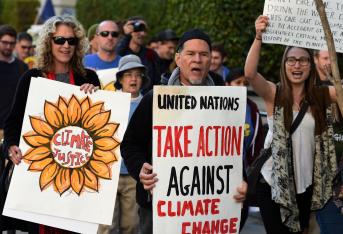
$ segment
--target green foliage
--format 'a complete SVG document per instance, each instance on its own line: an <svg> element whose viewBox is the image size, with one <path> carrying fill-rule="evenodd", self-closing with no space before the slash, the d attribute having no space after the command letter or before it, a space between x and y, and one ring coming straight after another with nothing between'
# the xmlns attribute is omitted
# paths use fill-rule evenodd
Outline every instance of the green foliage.
<svg viewBox="0 0 343 234"><path fill-rule="evenodd" d="M228 53L228 58L226 64L231 68L244 66L245 59L255 35L254 23L256 18L263 12L264 1L248 0L143 0L78 0L76 8L77 17L83 23L86 28L105 19L123 20L130 16L139 15L143 16L148 22L150 29L149 34L152 36L159 31L163 29L170 28L176 31L180 35L185 31L191 28L201 28L207 32L211 37L212 41L222 43ZM282 54L285 47L280 45L271 45L263 44L259 68L259 72L268 79L272 81L277 82L279 78L279 72Z"/></svg>
<svg viewBox="0 0 343 234"><path fill-rule="evenodd" d="M246 55L255 36L254 22L258 15L262 14L263 10L264 1L248 0L219 0L209 1L195 0L191 1L185 0L170 0L168 3L168 10L163 24L175 30L180 34L190 28L198 27L204 29L211 37L212 41L222 43L228 53L227 63L228 67L243 67L245 62ZM275 45L264 45L261 53L260 72L269 79L274 81L278 79L278 71L282 53L284 47Z"/></svg>
<svg viewBox="0 0 343 234"><path fill-rule="evenodd" d="M123 0L78 0L76 7L76 11L77 17L87 30L91 25L101 22L103 20L109 19L117 21L122 21L126 19L131 16L141 16L145 18L147 22L151 27L151 32L155 32L154 28L157 25L156 22L159 22L161 15L161 9L165 4L166 1L162 0L129 0L131 1Z"/></svg>
<svg viewBox="0 0 343 234"><path fill-rule="evenodd" d="M0 25L3 24L4 24L4 23L1 16L2 14L3 6L3 2L5 1L1 0L0 1Z"/></svg>
<svg viewBox="0 0 343 234"><path fill-rule="evenodd" d="M4 23L11 25L19 31L25 31L33 24L38 11L38 7L40 6L40 1L38 0L3 0L1 4L2 5L1 14L1 22Z"/></svg>

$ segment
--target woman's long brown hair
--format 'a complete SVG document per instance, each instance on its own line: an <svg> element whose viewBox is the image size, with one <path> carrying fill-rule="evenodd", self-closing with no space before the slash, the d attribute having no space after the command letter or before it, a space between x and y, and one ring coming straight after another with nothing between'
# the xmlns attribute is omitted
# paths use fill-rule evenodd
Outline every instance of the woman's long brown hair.
<svg viewBox="0 0 343 234"><path fill-rule="evenodd" d="M304 48L294 47L290 46L285 49L283 56L280 72L280 89L277 104L284 107L284 123L287 130L289 131L293 120L293 105L294 101L293 99L291 82L289 80L286 73L286 61L288 53L292 48L298 48L303 50L307 52L309 56L310 60L310 71L308 79L305 80L304 93L304 98L301 103L306 100L309 104L313 116L315 120L316 128L316 134L322 131L326 126L325 121L325 110L322 109L322 105L319 105L320 100L318 100L318 96L315 92L315 82L318 76L315 65L312 51L308 49Z"/></svg>

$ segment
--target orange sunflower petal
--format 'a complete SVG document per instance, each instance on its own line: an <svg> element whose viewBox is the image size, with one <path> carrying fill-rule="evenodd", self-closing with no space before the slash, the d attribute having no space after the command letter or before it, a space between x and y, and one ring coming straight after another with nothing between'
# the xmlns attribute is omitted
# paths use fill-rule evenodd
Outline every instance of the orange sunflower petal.
<svg viewBox="0 0 343 234"><path fill-rule="evenodd" d="M101 138L94 141L96 142L94 142L97 148L101 150L108 151L113 149L119 145L119 142L114 139L110 137L103 137L105 138Z"/></svg>
<svg viewBox="0 0 343 234"><path fill-rule="evenodd" d="M73 95L70 100L68 104L68 110L67 110L69 121L70 124L74 124L78 122L81 118L81 106L77 98Z"/></svg>
<svg viewBox="0 0 343 234"><path fill-rule="evenodd" d="M43 120L40 119L36 117L30 116L30 119L31 125L35 132L39 134L40 135L48 137L53 135L54 131L53 130L49 124Z"/></svg>
<svg viewBox="0 0 343 234"><path fill-rule="evenodd" d="M72 172L71 177L71 186L75 192L76 192L79 196L81 192L84 185L85 180L83 172L79 171L81 170L75 170L75 168Z"/></svg>
<svg viewBox="0 0 343 234"><path fill-rule="evenodd" d="M51 103L47 101L46 101L44 105L44 111L45 117L48 123L52 126L56 128L59 128L63 123L63 117L61 112L58 108L58 107Z"/></svg>
<svg viewBox="0 0 343 234"><path fill-rule="evenodd" d="M83 117L84 115L89 108L90 106L90 101L88 95L81 103L81 112Z"/></svg>
<svg viewBox="0 0 343 234"><path fill-rule="evenodd" d="M88 169L87 168L83 168L83 170L85 177L85 186L96 191L98 191L98 181L97 176Z"/></svg>
<svg viewBox="0 0 343 234"><path fill-rule="evenodd" d="M104 163L100 161L95 160L91 160L89 163L91 171L97 175L98 176L105 179L110 179L111 177L111 173L109 167Z"/></svg>
<svg viewBox="0 0 343 234"><path fill-rule="evenodd" d="M119 124L111 123L109 123L107 124L103 127L100 129L96 131L94 135L98 137L112 137L118 128L119 126Z"/></svg>
<svg viewBox="0 0 343 234"><path fill-rule="evenodd" d="M35 133L33 134L25 134L23 137L26 143L32 147L38 147L49 143L50 142L49 138L42 136L38 135Z"/></svg>
<svg viewBox="0 0 343 234"><path fill-rule="evenodd" d="M41 190L45 189L47 185L49 185L52 180L54 179L58 172L59 166L54 162L45 167L40 176L40 186Z"/></svg>
<svg viewBox="0 0 343 234"><path fill-rule="evenodd" d="M84 123L89 121L89 119L93 117L95 115L101 112L101 111L103 107L103 102L101 102L97 104L90 107L85 113L82 118L82 123L84 126Z"/></svg>
<svg viewBox="0 0 343 234"><path fill-rule="evenodd" d="M61 168L56 176L55 181L55 186L57 190L60 194L62 194L69 189L71 185L70 176L70 170L68 169Z"/></svg>
<svg viewBox="0 0 343 234"><path fill-rule="evenodd" d="M112 151L104 151L97 149L94 151L93 158L96 160L98 160L103 162L107 164L114 161L117 161L117 158L114 152Z"/></svg>
<svg viewBox="0 0 343 234"><path fill-rule="evenodd" d="M40 147L28 150L23 156L24 159L32 161L38 161L43 159L49 156L50 155L50 151L49 148L45 147L46 146L42 146Z"/></svg>
<svg viewBox="0 0 343 234"><path fill-rule="evenodd" d="M63 116L64 124L67 125L69 124L68 113L67 115L68 110L68 106L64 98L60 96L58 102L58 107L61 112Z"/></svg>
<svg viewBox="0 0 343 234"><path fill-rule="evenodd" d="M106 112L99 113L95 115L87 121L84 122L83 125L86 128L92 131L98 130L106 125L110 117L111 113L110 109L109 111L104 111Z"/></svg>
<svg viewBox="0 0 343 234"><path fill-rule="evenodd" d="M38 161L36 161L32 162L28 169L30 171L41 171L49 164L54 160L51 158L45 158L45 159Z"/></svg>

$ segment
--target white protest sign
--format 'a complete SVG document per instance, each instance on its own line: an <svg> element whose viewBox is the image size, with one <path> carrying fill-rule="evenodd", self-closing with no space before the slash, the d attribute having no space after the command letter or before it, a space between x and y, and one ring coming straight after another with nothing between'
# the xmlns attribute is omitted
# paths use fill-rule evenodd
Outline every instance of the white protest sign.
<svg viewBox="0 0 343 234"><path fill-rule="evenodd" d="M106 90L115 90L114 83L115 85L116 79L116 74L118 70L118 68L113 68L109 69L97 70L96 72L100 81L101 85L101 89Z"/></svg>
<svg viewBox="0 0 343 234"><path fill-rule="evenodd" d="M15 210L7 208L3 211L3 215L17 218L18 219L24 220L32 222L37 222L38 219L40 221L39 222L49 226L58 228L67 227L66 229L76 232L84 234L96 234L98 229L99 224L84 222L76 220L61 218L54 216L42 215L35 213L28 212Z"/></svg>
<svg viewBox="0 0 343 234"><path fill-rule="evenodd" d="M32 78L26 106L20 142L20 147L23 153L23 160L20 165L15 167L4 209L9 209L60 218L98 224L111 224L112 220L120 168L121 159L119 146L127 126L130 103L130 95L122 92L118 93L100 90L88 96L77 86L67 84L42 78ZM68 223L60 222L64 224L58 228L76 231ZM48 225L52 222L43 223L45 219L30 220L31 221Z"/></svg>
<svg viewBox="0 0 343 234"><path fill-rule="evenodd" d="M263 42L268 43L280 44L308 48L322 50L327 50L327 46L323 29L319 15L316 9L314 0L265 0L263 15L269 16L269 25L266 31L263 35ZM335 43L336 51L343 53L343 0L327 0L324 1L326 12Z"/></svg>
<svg viewBox="0 0 343 234"><path fill-rule="evenodd" d="M242 183L242 166L244 127L246 107L246 87L238 87L154 86L153 109L153 170L157 175L158 181L153 191L153 233L173 234L178 233L239 233L241 204L234 201L233 197L236 193L236 188Z"/></svg>

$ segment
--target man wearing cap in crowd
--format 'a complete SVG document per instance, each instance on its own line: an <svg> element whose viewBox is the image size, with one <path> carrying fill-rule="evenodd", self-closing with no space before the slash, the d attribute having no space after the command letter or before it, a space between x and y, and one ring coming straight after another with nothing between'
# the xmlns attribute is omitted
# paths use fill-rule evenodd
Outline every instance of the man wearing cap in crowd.
<svg viewBox="0 0 343 234"><path fill-rule="evenodd" d="M119 27L114 21L110 20L105 20L100 23L96 29L96 41L98 45L98 52L94 54L89 54L85 56L84 63L85 67L90 69L97 70L107 69L114 68L118 67L118 64L121 57L116 53L116 47L118 43L119 31Z"/></svg>
<svg viewBox="0 0 343 234"><path fill-rule="evenodd" d="M98 46L97 41L95 35L96 37L96 30L99 24L94 24L90 26L87 32L87 37L89 41L90 45L90 47L88 53L89 54L94 54L98 52Z"/></svg>
<svg viewBox="0 0 343 234"><path fill-rule="evenodd" d="M141 234L148 234L152 233L152 206L151 195L157 181L158 181L156 173L153 172L152 159L152 108L153 92L149 91L143 98L132 117L124 136L121 146L121 154L131 176L137 181L136 192L136 198L139 205L140 227ZM184 33L180 39L177 48L177 52L175 56L175 61L178 67L173 72L167 84L179 86L183 85L188 86L196 85L209 86L215 85L212 79L208 74L211 60L211 42L209 36L199 29L193 29ZM237 190L238 194L234 195L234 199L238 202L244 202L247 189L247 184L243 181L242 184Z"/></svg>
<svg viewBox="0 0 343 234"><path fill-rule="evenodd" d="M158 33L156 37L157 37L158 43L157 47L155 50L159 57L160 61L159 60L161 74L163 74L167 72L171 72L170 70L170 66L173 61L174 56L176 47L177 46L178 38L176 34L173 30L169 29L167 29Z"/></svg>
<svg viewBox="0 0 343 234"><path fill-rule="evenodd" d="M138 211L136 203L136 182L129 174L124 162L122 160L121 166L115 206L113 220L111 226L101 225L100 224L98 234L109 233L134 234L137 233L138 217ZM117 79L115 85L116 90L120 92L126 92L131 94L131 100L129 118L129 120L143 97L140 92L141 88L149 83L149 79L146 74L146 69L137 55L126 55L120 59L119 64L118 71L116 74Z"/></svg>

